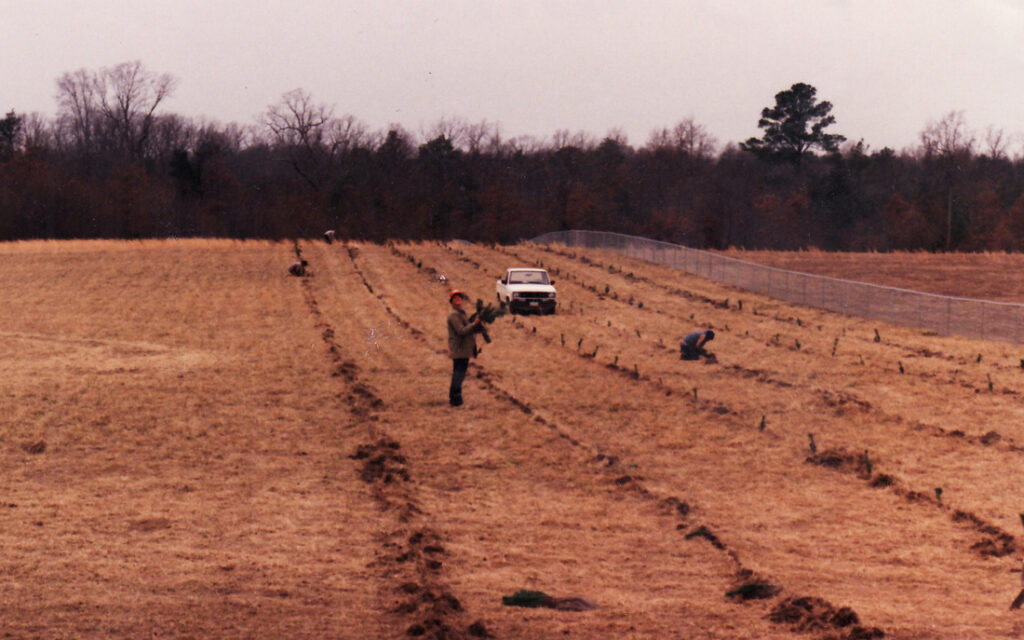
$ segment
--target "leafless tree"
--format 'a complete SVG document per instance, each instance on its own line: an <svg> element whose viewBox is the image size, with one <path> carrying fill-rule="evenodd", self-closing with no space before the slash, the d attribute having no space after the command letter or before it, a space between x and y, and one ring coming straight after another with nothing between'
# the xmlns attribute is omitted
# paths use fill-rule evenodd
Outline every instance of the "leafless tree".
<svg viewBox="0 0 1024 640"><path fill-rule="evenodd" d="M696 123L692 117L678 122L672 129L666 128L656 129L651 132L646 145L648 149L654 150L661 149L670 149L694 158L710 159L715 153L718 145L717 140L711 135L703 125Z"/></svg>
<svg viewBox="0 0 1024 640"><path fill-rule="evenodd" d="M465 146L467 151L472 154L478 154L486 151L493 152L501 148L502 140L499 125L482 120L479 123L467 125L465 129Z"/></svg>
<svg viewBox="0 0 1024 640"><path fill-rule="evenodd" d="M984 143L986 154L993 159L1005 159L1007 155L1008 139L1003 130L990 126L986 129Z"/></svg>
<svg viewBox="0 0 1024 640"><path fill-rule="evenodd" d="M75 146L80 153L86 156L96 155L102 149L114 148L126 159L141 161L145 158L156 118L156 110L173 92L177 81L169 74L156 74L145 69L140 61L123 63L96 71L84 69L63 74L57 81L58 118L64 139Z"/></svg>
<svg viewBox="0 0 1024 640"><path fill-rule="evenodd" d="M156 74L146 70L138 60L103 69L96 75L95 94L99 101L100 112L111 128L117 145L126 156L136 160L144 160L156 118L156 108L172 94L176 84L175 78L168 74Z"/></svg>
<svg viewBox="0 0 1024 640"><path fill-rule="evenodd" d="M323 186L330 161L335 151L328 137L330 123L333 117L333 109L325 104L315 102L312 95L300 88L284 93L280 103L269 106L263 117L263 123L271 133L273 143L285 152L289 163L299 176L314 189L319 189Z"/></svg>
<svg viewBox="0 0 1024 640"><path fill-rule="evenodd" d="M573 133L566 129L560 129L555 132L552 137L552 146L554 150L571 147L586 151L592 150L598 145L593 136L586 132L580 131Z"/></svg>
<svg viewBox="0 0 1024 640"><path fill-rule="evenodd" d="M58 138L63 145L72 146L81 154L88 156L96 151L93 141L97 136L100 118L96 93L95 74L85 69L80 69L76 71L64 73L57 81L58 122L59 126Z"/></svg>
<svg viewBox="0 0 1024 640"><path fill-rule="evenodd" d="M460 149L464 148L467 127L468 127L464 119L455 117L447 117L439 120L428 129L421 131L421 137L427 141L434 140L442 136L448 140L453 147Z"/></svg>
<svg viewBox="0 0 1024 640"><path fill-rule="evenodd" d="M968 129L963 111L952 111L938 121L929 122L920 134L921 146L921 151L924 157L933 157L938 156L949 157L969 155L973 152L976 142L975 134Z"/></svg>

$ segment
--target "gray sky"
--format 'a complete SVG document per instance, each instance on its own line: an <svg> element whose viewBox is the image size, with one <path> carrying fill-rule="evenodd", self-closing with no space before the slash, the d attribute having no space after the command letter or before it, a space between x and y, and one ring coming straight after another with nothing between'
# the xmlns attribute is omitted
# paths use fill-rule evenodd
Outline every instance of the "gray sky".
<svg viewBox="0 0 1024 640"><path fill-rule="evenodd" d="M760 135L756 125L761 109L774 104L774 94L800 81L816 86L819 98L833 102L837 124L828 131L863 140L873 149L913 147L926 124L959 110L980 138L990 125L1012 137L1024 134L1024 0L628 0L514 1L460 0L285 1L235 0L0 0L0 111L56 113L55 79L65 72L139 60L151 71L175 75L180 83L165 111L248 125L289 90L301 87L340 115L353 115L376 131L397 122L416 134L443 118L498 122L505 138L526 135L547 139L558 130L583 131L599 138L617 127L634 146L643 146L653 128L670 126L691 117L724 144ZM1011 153L1024 152L1024 138L1015 138Z"/></svg>

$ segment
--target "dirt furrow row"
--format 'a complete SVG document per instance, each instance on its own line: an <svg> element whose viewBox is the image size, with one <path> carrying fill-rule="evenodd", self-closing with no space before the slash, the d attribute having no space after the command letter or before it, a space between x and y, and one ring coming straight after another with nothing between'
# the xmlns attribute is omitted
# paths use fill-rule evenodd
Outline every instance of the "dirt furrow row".
<svg viewBox="0 0 1024 640"><path fill-rule="evenodd" d="M480 620L466 625L467 614L447 580L443 561L447 555L446 542L434 527L431 515L422 508L416 479L401 444L380 427L377 414L384 409L384 402L372 387L361 379L359 365L353 360L351 352L343 347L329 318L321 311L311 273L320 266L312 263L308 273L302 276L304 298L319 330L333 368L332 375L341 381L348 407L357 428L365 431L366 443L358 445L350 457L360 465L359 478L370 486L373 497L381 513L382 523L375 567L382 585L380 599L400 630L394 635L438 639L453 639L488 636L486 628ZM302 252L296 243L296 253L301 258Z"/></svg>

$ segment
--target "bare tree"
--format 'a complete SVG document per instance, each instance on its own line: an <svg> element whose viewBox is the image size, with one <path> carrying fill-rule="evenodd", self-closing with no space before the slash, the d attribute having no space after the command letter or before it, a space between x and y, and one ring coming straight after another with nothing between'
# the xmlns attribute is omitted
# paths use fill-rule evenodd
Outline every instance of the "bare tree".
<svg viewBox="0 0 1024 640"><path fill-rule="evenodd" d="M300 88L284 93L280 103L269 106L263 117L263 124L271 133L273 143L285 152L288 162L300 177L314 189L320 189L323 185L330 162L336 150L328 137L334 109L322 103L316 103L311 95Z"/></svg>
<svg viewBox="0 0 1024 640"><path fill-rule="evenodd" d="M455 117L441 118L428 129L421 131L421 136L425 141L434 140L440 137L444 137L456 148L462 149L466 141L466 131L468 126L464 119Z"/></svg>
<svg viewBox="0 0 1024 640"><path fill-rule="evenodd" d="M477 154L486 151L496 153L501 147L502 143L502 139L499 125L482 120L479 123L467 125L465 129L465 146L467 151L472 154Z"/></svg>
<svg viewBox="0 0 1024 640"><path fill-rule="evenodd" d="M924 157L944 156L942 157L968 156L972 153L976 143L975 134L968 129L963 111L951 111L939 121L930 121L920 133L921 151Z"/></svg>
<svg viewBox="0 0 1024 640"><path fill-rule="evenodd" d="M990 125L986 130L984 144L987 155L993 159L1005 159L1007 155L1008 139L1002 129L997 129Z"/></svg>
<svg viewBox="0 0 1024 640"><path fill-rule="evenodd" d="M650 150L670 149L690 157L706 159L710 158L715 154L718 144L717 140L710 134L704 126L695 122L693 118L688 118L679 122L671 129L666 128L656 129L651 132L646 145Z"/></svg>
<svg viewBox="0 0 1024 640"><path fill-rule="evenodd" d="M101 149L112 148L121 153L124 158L138 162L145 159L156 118L156 109L172 94L177 81L169 74L156 74L146 70L139 61L120 64L94 72L85 69L63 74L57 81L58 118L60 122L64 139L75 146L80 153L86 156L96 155Z"/></svg>
<svg viewBox="0 0 1024 640"><path fill-rule="evenodd" d="M156 118L155 113L160 104L172 94L176 84L174 77L168 74L156 74L146 70L138 60L103 69L96 75L95 90L100 112L112 130L116 144L121 152L132 159L139 161L144 160Z"/></svg>
<svg viewBox="0 0 1024 640"><path fill-rule="evenodd" d="M944 245L947 250L952 248L955 235L962 237L964 233L956 233L954 226L954 196L956 184L961 178L960 174L963 167L971 158L976 142L975 135L968 128L962 111L952 111L937 122L930 122L920 134L921 144L921 155L926 160L938 160L946 192L946 225ZM962 213L956 217L956 221L963 221L966 217Z"/></svg>
<svg viewBox="0 0 1024 640"><path fill-rule="evenodd" d="M57 81L58 122L59 126L58 137L63 146L73 146L77 152L85 156L91 156L96 150L93 142L97 135L100 118L96 93L95 75L84 68L76 71L64 73Z"/></svg>
<svg viewBox="0 0 1024 640"><path fill-rule="evenodd" d="M333 154L342 156L358 148L367 148L371 145L372 137L367 126L361 121L350 114L339 118L330 119L326 125L325 142L330 148Z"/></svg>

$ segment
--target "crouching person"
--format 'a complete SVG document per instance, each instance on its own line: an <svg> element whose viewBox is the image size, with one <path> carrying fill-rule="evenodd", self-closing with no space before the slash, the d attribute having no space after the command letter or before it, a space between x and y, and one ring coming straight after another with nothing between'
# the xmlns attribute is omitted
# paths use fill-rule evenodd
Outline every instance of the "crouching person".
<svg viewBox="0 0 1024 640"><path fill-rule="evenodd" d="M453 362L453 369L449 393L449 401L451 406L456 407L463 404L462 393L462 386L468 367L469 359L476 355L476 348L475 335L482 323L479 318L471 322L464 308L466 297L461 291L453 290L450 294L450 303L452 310L447 319L447 323L449 342L449 352Z"/></svg>
<svg viewBox="0 0 1024 640"><path fill-rule="evenodd" d="M710 341L714 339L715 335L712 330L694 332L685 336L680 346L682 360L697 360L702 356L714 359L714 355L710 353L705 349L705 345Z"/></svg>
<svg viewBox="0 0 1024 640"><path fill-rule="evenodd" d="M302 276L306 275L306 268L308 265L308 261L301 259L293 263L289 267L289 273L294 276Z"/></svg>

